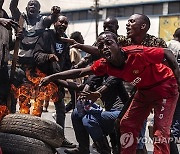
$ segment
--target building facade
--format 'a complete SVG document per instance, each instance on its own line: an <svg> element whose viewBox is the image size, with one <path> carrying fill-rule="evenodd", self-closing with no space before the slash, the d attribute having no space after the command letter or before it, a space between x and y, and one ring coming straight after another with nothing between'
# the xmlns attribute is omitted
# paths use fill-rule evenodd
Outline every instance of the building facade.
<svg viewBox="0 0 180 154"><path fill-rule="evenodd" d="M146 14L151 20L151 25L150 29L148 33L156 36L161 37L167 41L171 39L173 33L176 28L180 27L180 0L50 0L52 1L44 0L38 0L41 4L41 13L46 15L50 13L50 10L53 5L61 6L62 13L68 17L70 22L67 32L68 35L75 31L80 31L85 39L85 44L93 44L96 38L96 30L97 28L96 21L98 21L98 33L103 32L103 20L109 16L113 16L117 18L119 23L119 27L118 34L122 35L126 35L126 25L128 17L133 14L136 13ZM25 8L27 4L28 0L19 0L19 7L21 11L25 11ZM8 13L10 0L6 0L4 3L4 8ZM96 16L95 9L97 8L98 15ZM94 5L96 1L98 5Z"/></svg>

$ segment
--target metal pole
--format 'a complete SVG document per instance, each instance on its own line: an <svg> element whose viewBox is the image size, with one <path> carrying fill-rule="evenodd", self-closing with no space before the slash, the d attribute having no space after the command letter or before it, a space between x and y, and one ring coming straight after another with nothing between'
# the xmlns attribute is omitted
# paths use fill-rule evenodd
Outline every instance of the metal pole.
<svg viewBox="0 0 180 154"><path fill-rule="evenodd" d="M99 15L99 0L95 0L95 22L96 36L96 40L98 36L98 29Z"/></svg>

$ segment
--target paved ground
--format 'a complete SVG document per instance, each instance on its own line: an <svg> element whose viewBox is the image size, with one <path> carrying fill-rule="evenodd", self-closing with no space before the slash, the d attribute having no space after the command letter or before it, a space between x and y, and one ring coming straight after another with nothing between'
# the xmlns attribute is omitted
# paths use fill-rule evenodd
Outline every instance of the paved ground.
<svg viewBox="0 0 180 154"><path fill-rule="evenodd" d="M72 112L70 112L66 114L65 129L65 135L67 139L76 144L77 144L77 141L76 141L72 125L70 117L71 113ZM54 105L52 104L50 104L49 109L48 108L49 112L43 112L42 117L43 118L54 121L53 117L52 116L53 112L54 114ZM148 152L148 154L152 154L153 153L152 150L153 152L153 147L152 143L150 143L146 144L146 145ZM57 149L60 154L65 154L64 152L64 148L59 148ZM91 147L90 146L91 154L98 154L95 149L94 149ZM148 118L148 122L149 121L152 119L152 115L151 114ZM148 137L149 135L148 131L147 130L146 128L146 135L144 136ZM180 146L178 146L179 150L180 152ZM92 139L91 141L91 146L92 144Z"/></svg>
<svg viewBox="0 0 180 154"><path fill-rule="evenodd" d="M71 113L72 112L70 112L66 114L65 129L65 135L67 139L76 144L77 144L77 141L76 141L72 125L70 117ZM43 118L54 121L53 117L52 116L53 112L54 114L54 108L53 104L50 104L49 109L48 107L49 112L43 112L42 117ZM153 147L152 144L147 144L146 147L147 145L148 154L152 154ZM64 152L64 148L59 148L57 149L60 154L65 154ZM98 154L95 149L94 149L91 147L90 146L91 154ZM148 132L146 132L146 135L148 135ZM92 139L91 141L91 146L92 144Z"/></svg>

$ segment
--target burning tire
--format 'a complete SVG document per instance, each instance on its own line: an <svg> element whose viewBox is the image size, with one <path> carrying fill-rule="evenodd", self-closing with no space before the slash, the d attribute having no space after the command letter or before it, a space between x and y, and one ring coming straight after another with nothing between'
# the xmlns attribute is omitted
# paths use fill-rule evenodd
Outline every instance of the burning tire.
<svg viewBox="0 0 180 154"><path fill-rule="evenodd" d="M3 154L54 154L53 150L48 145L41 141L33 138L21 136L19 135L4 133L0 133L0 143L2 150Z"/></svg>
<svg viewBox="0 0 180 154"><path fill-rule="evenodd" d="M0 132L15 134L33 138L40 140L50 145L51 147L56 148L60 147L64 138L63 130L61 126L53 122L48 120L42 119L39 117L34 116L26 114L10 114L6 116L5 116L1 122L0 125Z"/></svg>

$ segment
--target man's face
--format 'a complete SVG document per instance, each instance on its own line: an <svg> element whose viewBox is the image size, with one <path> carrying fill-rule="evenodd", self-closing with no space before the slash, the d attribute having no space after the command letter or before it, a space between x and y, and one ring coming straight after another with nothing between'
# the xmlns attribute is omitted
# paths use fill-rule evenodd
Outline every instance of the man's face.
<svg viewBox="0 0 180 154"><path fill-rule="evenodd" d="M38 1L36 0L30 0L27 5L26 9L28 17L32 18L35 17L33 18L37 17L37 16L40 12L40 5Z"/></svg>
<svg viewBox="0 0 180 154"><path fill-rule="evenodd" d="M56 31L59 35L59 36L63 36L63 35L66 30L68 26L68 21L67 17L63 16L59 16L57 20L54 24L54 27Z"/></svg>
<svg viewBox="0 0 180 154"><path fill-rule="evenodd" d="M142 30L141 27L143 23L140 15L136 14L132 15L128 20L128 23L126 24L127 36L127 37L131 38L136 37L136 36L141 34Z"/></svg>
<svg viewBox="0 0 180 154"><path fill-rule="evenodd" d="M102 57L106 59L106 60L112 64L117 67L121 66L121 63L123 63L119 60L122 58L118 56L120 55L119 52L120 52L118 43L117 43L113 37L110 33L106 34L102 34L101 37L100 35L97 41L97 45L98 49L99 50Z"/></svg>
<svg viewBox="0 0 180 154"><path fill-rule="evenodd" d="M103 25L104 31L109 31L113 33L117 34L118 26L116 22L115 21L108 18L108 19L105 20Z"/></svg>

